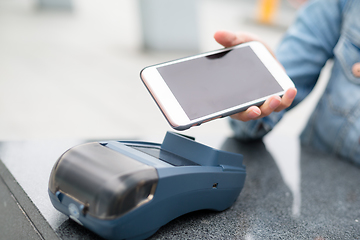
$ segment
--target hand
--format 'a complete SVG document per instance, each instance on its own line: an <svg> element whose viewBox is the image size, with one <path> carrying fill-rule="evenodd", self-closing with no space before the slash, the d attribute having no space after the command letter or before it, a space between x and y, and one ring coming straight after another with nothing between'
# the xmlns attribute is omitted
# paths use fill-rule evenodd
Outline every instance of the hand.
<svg viewBox="0 0 360 240"><path fill-rule="evenodd" d="M231 116L232 118L246 122L247 121L261 118L267 116L273 112L278 112L283 110L291 105L297 93L296 88L289 88L285 93L281 99L279 96L273 96L266 100L260 107L254 106L249 107L248 109L242 112L237 113ZM219 31L214 34L214 37L217 42L225 47L229 47L243 43L253 41L258 41L265 45L272 55L275 56L270 48L256 36L252 34L248 33L236 33L225 31Z"/></svg>

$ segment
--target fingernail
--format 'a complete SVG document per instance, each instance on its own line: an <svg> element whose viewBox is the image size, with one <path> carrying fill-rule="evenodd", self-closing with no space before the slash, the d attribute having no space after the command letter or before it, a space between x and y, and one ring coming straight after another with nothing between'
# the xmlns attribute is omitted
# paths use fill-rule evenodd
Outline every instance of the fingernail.
<svg viewBox="0 0 360 240"><path fill-rule="evenodd" d="M261 112L260 109L256 108L258 109L254 109L249 113L249 117L252 118L252 119L257 117L260 116Z"/></svg>

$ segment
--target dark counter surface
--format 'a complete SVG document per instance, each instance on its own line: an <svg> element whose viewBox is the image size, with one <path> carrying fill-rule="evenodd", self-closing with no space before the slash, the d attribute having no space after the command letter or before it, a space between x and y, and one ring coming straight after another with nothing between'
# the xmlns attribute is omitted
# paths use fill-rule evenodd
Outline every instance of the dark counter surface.
<svg viewBox="0 0 360 240"><path fill-rule="evenodd" d="M187 214L176 219L163 227L149 239L360 239L360 168L344 160L331 155L317 152L299 145L297 138L285 136L270 135L263 140L244 144L232 138L196 139L203 143L224 150L243 154L247 172L247 176L243 190L232 207L223 212L201 211ZM87 141L57 141L38 141L4 142L0 143L0 232L4 239L37 239L100 239L99 237L71 220L53 208L48 197L47 186L51 169L58 157L69 148Z"/></svg>

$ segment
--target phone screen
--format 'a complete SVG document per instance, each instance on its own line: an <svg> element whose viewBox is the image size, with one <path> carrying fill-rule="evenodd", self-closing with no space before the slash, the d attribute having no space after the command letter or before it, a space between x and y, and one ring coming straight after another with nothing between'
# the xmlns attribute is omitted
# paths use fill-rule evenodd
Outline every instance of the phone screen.
<svg viewBox="0 0 360 240"><path fill-rule="evenodd" d="M207 56L157 68L160 74L191 121L192 120L220 111L279 92L283 90L279 84L250 47L249 46L241 48L236 48L223 52L214 54Z"/></svg>

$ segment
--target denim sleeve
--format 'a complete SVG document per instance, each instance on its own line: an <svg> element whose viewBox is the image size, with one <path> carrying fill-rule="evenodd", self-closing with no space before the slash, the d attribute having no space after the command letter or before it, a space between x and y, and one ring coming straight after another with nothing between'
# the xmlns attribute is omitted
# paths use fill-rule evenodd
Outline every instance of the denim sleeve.
<svg viewBox="0 0 360 240"><path fill-rule="evenodd" d="M327 60L333 57L333 49L339 39L341 23L341 7L345 1L337 0L314 0L307 3L303 8L299 10L297 18L293 25L288 30L280 44L276 52L276 56L282 64L290 78L292 79L298 91L297 95L291 107L281 112L274 112L268 116L258 120L253 120L246 122L230 119L230 125L237 139L246 140L262 138L265 134L271 131L287 110L291 109L304 99L311 91L315 85L321 71Z"/></svg>

